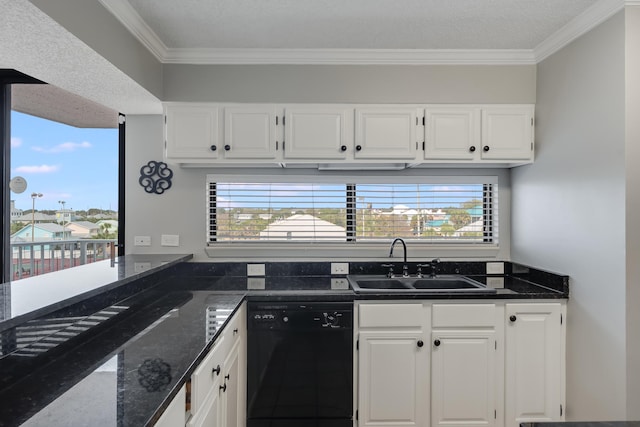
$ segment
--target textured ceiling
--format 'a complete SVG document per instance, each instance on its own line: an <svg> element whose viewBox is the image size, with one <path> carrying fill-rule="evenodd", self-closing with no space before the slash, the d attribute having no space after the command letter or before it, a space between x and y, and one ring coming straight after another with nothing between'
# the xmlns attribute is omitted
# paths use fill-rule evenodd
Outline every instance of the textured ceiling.
<svg viewBox="0 0 640 427"><path fill-rule="evenodd" d="M166 47L179 49L204 48L245 49L249 48L282 49L533 49L575 17L597 2L597 0L268 0L179 0L128 0L130 4Z"/></svg>
<svg viewBox="0 0 640 427"><path fill-rule="evenodd" d="M12 109L24 113L81 128L118 128L118 112L52 85L44 84L14 84L12 88Z"/></svg>
<svg viewBox="0 0 640 427"><path fill-rule="evenodd" d="M55 22L27 0L0 0L0 68L13 69L63 89L71 94L79 95L109 109L129 114L158 114L162 112L161 102L131 78ZM72 99L72 105L78 105ZM57 107L52 104L52 110Z"/></svg>

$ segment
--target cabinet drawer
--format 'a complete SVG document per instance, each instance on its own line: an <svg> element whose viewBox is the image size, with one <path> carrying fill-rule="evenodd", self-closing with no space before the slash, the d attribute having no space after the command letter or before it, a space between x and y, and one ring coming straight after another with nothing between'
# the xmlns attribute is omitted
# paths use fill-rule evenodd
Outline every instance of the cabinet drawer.
<svg viewBox="0 0 640 427"><path fill-rule="evenodd" d="M223 364L226 353L225 349L228 348L226 334L222 334L216 339L216 343L205 358L194 372L192 376L192 393L191 397L192 411L194 413L200 410L203 403L207 398L207 396L217 383L222 379L224 368Z"/></svg>
<svg viewBox="0 0 640 427"><path fill-rule="evenodd" d="M245 310L246 304L243 303L242 305L228 322L227 325L225 325L223 333L227 339L227 348L231 348L238 338L245 335L246 327L246 312Z"/></svg>
<svg viewBox="0 0 640 427"><path fill-rule="evenodd" d="M359 319L360 327L420 327L424 326L426 313L422 304L361 304L359 307Z"/></svg>
<svg viewBox="0 0 640 427"><path fill-rule="evenodd" d="M495 304L433 304L432 311L432 324L433 328L444 327L495 327L496 320L495 317Z"/></svg>

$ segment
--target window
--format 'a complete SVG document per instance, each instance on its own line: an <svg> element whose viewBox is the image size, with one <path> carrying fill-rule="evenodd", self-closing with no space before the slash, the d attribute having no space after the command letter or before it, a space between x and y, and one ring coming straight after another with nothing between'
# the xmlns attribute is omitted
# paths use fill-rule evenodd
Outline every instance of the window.
<svg viewBox="0 0 640 427"><path fill-rule="evenodd" d="M326 242L366 242L385 241L397 237L424 243L497 244L497 177L406 177L391 182L374 177L342 178L342 182L308 183L301 177L290 177L291 182L280 181L280 177L271 177L275 182L269 182L268 176L252 182L241 182L237 178L209 175L207 185L208 209L208 242L210 246L223 242L271 242L280 241L317 243Z"/></svg>

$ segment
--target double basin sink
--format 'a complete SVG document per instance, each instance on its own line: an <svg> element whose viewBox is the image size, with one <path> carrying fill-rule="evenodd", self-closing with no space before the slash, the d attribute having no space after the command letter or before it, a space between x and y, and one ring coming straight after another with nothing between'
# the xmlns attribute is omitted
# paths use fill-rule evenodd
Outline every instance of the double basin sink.
<svg viewBox="0 0 640 427"><path fill-rule="evenodd" d="M456 293L487 294L496 293L496 289L492 288L488 288L483 284L466 276L456 275L443 275L419 277L388 277L381 275L349 275L347 278L353 290L357 293L378 293L382 292L401 293Z"/></svg>

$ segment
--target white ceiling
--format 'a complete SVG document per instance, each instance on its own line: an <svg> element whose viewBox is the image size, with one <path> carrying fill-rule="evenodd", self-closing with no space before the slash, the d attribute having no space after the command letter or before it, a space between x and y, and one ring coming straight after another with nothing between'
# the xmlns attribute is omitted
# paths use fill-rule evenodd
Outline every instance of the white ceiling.
<svg viewBox="0 0 640 427"><path fill-rule="evenodd" d="M12 110L81 128L118 128L118 112L92 101L64 90L56 86L48 84L13 84L12 88L11 105Z"/></svg>
<svg viewBox="0 0 640 427"><path fill-rule="evenodd" d="M184 63L273 63L356 62L363 57L371 62L410 62L412 57L417 63L433 57L455 63L456 55L469 57L481 62L478 52L495 61L536 62L550 44L559 44L553 39L562 38L565 44L622 8L625 0L218 0L214 1L200 0L99 0L107 8L163 62ZM406 56L407 61L403 61L399 51Z"/></svg>

